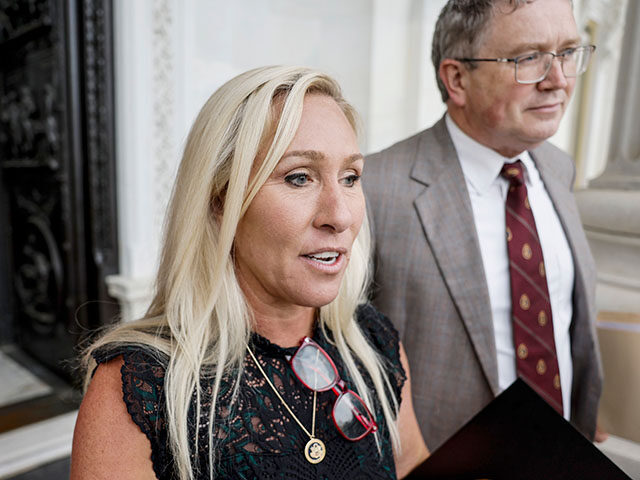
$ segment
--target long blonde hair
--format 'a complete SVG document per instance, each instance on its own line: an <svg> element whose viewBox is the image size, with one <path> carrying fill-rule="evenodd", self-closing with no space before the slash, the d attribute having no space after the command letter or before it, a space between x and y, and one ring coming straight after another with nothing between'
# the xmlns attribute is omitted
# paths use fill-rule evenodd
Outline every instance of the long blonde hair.
<svg viewBox="0 0 640 480"><path fill-rule="evenodd" d="M357 132L357 113L342 97L339 85L327 75L307 68L274 66L255 69L233 78L213 93L201 110L189 133L167 215L162 253L154 298L144 318L134 322L119 324L89 347L83 358L87 370L85 388L96 365L92 355L96 350L134 344L169 357L165 378L165 394L170 447L179 479L194 479L187 419L194 395L196 418L200 418L202 392L199 379L204 370L212 373L213 383L209 430L209 475L214 479L215 451L213 444L216 402L223 374L238 371L233 383L237 392L252 324L251 313L237 279L231 254L237 225L256 194L273 170L293 139L300 120L305 94L312 93L327 95L336 101L352 126ZM382 362L359 329L355 316L356 307L365 301L369 278L370 235L366 217L352 249L352 254L336 299L320 309L320 328L332 331L335 344L358 391L369 406L375 395L382 409L394 446L400 447L396 421L398 406ZM369 391L355 362L357 357L373 381L375 392ZM251 174L258 152L267 152L257 172Z"/></svg>

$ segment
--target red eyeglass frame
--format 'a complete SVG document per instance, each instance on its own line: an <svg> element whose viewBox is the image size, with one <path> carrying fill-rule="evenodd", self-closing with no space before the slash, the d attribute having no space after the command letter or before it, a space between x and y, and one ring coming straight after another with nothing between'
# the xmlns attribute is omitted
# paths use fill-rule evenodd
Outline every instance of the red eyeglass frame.
<svg viewBox="0 0 640 480"><path fill-rule="evenodd" d="M354 391L346 387L345 383L340 376L334 362L325 350L312 339L306 335L301 341L300 345L294 354L288 360L295 375L304 386L313 391L322 392L332 390L336 397L332 410L332 419L339 433L346 439L350 441L359 441L367 435L378 430L377 424L371 412L362 398ZM334 379L326 388L320 389L311 388L300 376L296 370L293 363L294 359L302 349L311 346L320 351L329 362L334 372ZM354 414L355 418L366 428L366 432L355 438L351 438L346 435L338 425L335 416L335 408L341 397L348 393L352 394L360 401L366 412L368 419L364 419L359 415Z"/></svg>

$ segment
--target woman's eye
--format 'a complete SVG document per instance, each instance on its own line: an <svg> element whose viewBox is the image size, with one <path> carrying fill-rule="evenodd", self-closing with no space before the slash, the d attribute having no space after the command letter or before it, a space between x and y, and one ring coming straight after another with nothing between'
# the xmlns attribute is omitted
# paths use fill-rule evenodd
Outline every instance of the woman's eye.
<svg viewBox="0 0 640 480"><path fill-rule="evenodd" d="M285 177L285 181L290 184L297 187L301 187L308 183L310 179L308 174L304 173L293 173Z"/></svg>
<svg viewBox="0 0 640 480"><path fill-rule="evenodd" d="M348 176L343 179L343 182L345 185L350 187L355 185L360 179L360 175L354 174Z"/></svg>

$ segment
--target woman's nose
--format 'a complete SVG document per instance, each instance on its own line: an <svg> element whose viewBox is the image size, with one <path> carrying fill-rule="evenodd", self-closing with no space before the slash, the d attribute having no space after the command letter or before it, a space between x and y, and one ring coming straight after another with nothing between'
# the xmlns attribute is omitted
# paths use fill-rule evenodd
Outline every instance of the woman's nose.
<svg viewBox="0 0 640 480"><path fill-rule="evenodd" d="M352 225L354 217L351 208L350 196L345 187L336 183L337 184L325 185L324 184L318 198L316 215L314 221L314 226L317 228L329 229L339 233L345 231Z"/></svg>

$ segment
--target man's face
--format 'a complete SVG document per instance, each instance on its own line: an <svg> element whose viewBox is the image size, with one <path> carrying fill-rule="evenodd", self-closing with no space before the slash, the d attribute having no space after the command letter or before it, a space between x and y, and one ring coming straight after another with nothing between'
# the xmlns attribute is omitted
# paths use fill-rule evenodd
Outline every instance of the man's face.
<svg viewBox="0 0 640 480"><path fill-rule="evenodd" d="M463 113L467 127L467 133L478 141L508 157L514 156L541 143L556 132L575 85L575 78L565 78L558 58L554 60L547 77L541 82L525 85L516 83L513 63L477 62L477 68L468 70L462 81L466 83ZM512 12L507 5L499 5L476 54L477 58L510 58L537 51L548 51L557 53L580 44L580 40L569 0L536 0Z"/></svg>

